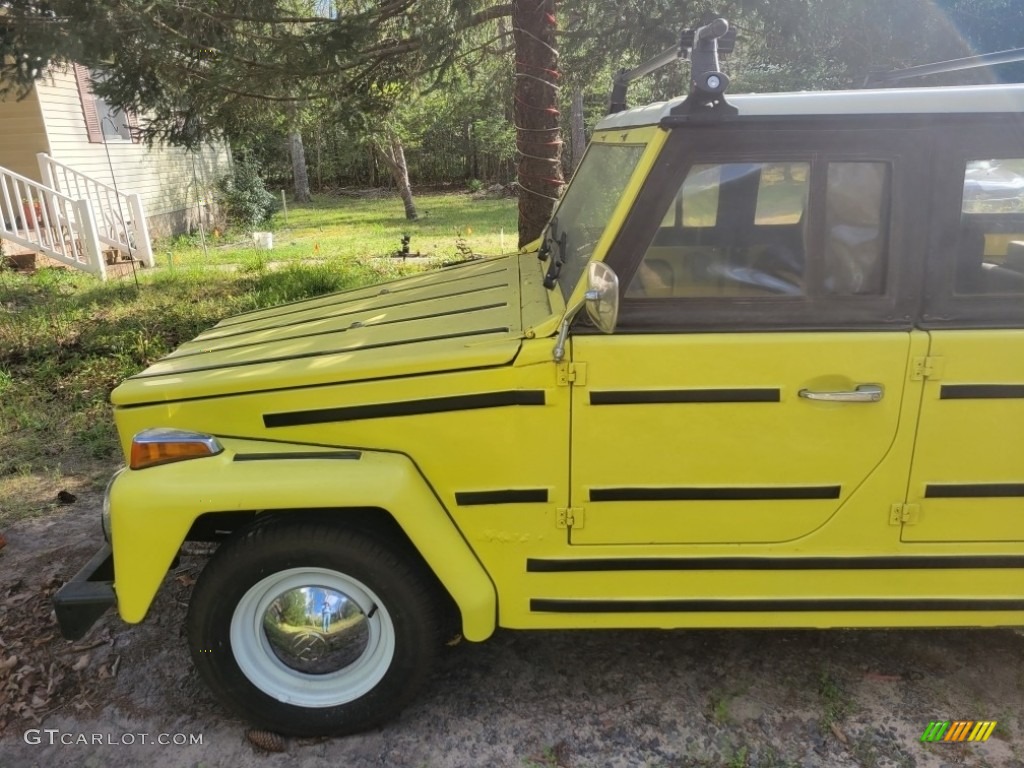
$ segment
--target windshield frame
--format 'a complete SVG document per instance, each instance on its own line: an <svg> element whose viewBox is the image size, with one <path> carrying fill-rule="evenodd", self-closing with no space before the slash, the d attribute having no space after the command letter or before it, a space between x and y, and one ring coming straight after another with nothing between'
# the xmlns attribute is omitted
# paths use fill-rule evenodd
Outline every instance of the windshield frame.
<svg viewBox="0 0 1024 768"><path fill-rule="evenodd" d="M594 146L622 146L643 147L631 174L588 258L579 264L580 268L574 279L568 280L572 273L561 273L548 290L558 288L567 305L572 306L577 293L582 295L586 265L591 261L603 261L614 239L668 136L669 132L656 126L645 126L628 130L602 131L594 135L583 158L553 213L552 217L542 234L541 248L548 251L548 270L552 261L563 257L560 251L559 239L569 232L568 238L572 238L572 224L559 219L563 203L572 193L573 185L577 183L580 171L592 157ZM573 248L570 241L568 247Z"/></svg>

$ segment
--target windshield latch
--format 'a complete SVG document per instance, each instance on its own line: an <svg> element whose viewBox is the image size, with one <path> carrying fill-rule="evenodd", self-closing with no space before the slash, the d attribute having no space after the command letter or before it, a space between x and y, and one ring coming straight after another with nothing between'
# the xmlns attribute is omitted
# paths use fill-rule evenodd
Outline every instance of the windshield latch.
<svg viewBox="0 0 1024 768"><path fill-rule="evenodd" d="M557 240L553 241L557 247L557 254L554 254L544 280L544 286L549 289L555 288L562 266L565 262L567 249L567 233L563 231Z"/></svg>

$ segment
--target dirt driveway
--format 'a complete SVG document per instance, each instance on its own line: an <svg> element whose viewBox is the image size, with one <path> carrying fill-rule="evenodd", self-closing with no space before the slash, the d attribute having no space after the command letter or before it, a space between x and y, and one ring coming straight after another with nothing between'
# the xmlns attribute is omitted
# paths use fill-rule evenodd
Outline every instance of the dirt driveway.
<svg viewBox="0 0 1024 768"><path fill-rule="evenodd" d="M1024 768L1024 635L1011 631L740 631L502 632L484 645L459 645L445 655L433 685L399 720L371 733L340 739L286 741L284 754L263 752L248 741L246 725L225 714L206 692L191 666L181 629L190 588L204 561L200 555L187 555L170 575L147 621L131 628L110 615L74 646L56 637L48 596L80 567L100 543L97 494L89 494L60 514L11 526L0 559L0 768L31 766L204 768L252 766L407 766L411 768L703 766L780 768L784 766L978 766ZM994 738L983 744L922 744L919 739L929 720L998 719Z"/></svg>

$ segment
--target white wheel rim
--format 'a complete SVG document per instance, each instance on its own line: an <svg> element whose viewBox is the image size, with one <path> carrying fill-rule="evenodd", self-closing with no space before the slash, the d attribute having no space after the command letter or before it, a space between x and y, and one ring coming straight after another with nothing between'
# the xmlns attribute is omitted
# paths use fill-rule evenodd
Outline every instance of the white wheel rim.
<svg viewBox="0 0 1024 768"><path fill-rule="evenodd" d="M318 568L296 568L281 571L265 578L250 588L236 605L230 624L230 643L236 663L249 681L264 693L283 703L310 708L333 707L356 700L372 690L384 677L391 665L395 648L395 629L389 613L375 593L359 581L333 570ZM343 593L358 605L367 618L368 638L365 650L347 667L325 674L308 674L289 667L280 660L274 651L263 627L263 618L272 602L288 591L307 587L332 590Z"/></svg>

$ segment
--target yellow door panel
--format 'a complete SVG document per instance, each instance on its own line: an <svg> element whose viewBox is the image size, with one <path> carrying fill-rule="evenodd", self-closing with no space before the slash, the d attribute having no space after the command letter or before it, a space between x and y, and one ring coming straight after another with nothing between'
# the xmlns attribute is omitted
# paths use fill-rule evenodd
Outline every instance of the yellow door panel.
<svg viewBox="0 0 1024 768"><path fill-rule="evenodd" d="M571 528L571 544L792 542L826 525L840 509L849 508L852 514L870 512L881 523L883 510L859 507L858 489L885 461L899 429L911 336L905 332L853 333L792 333L581 336L573 340L573 360L586 366L586 385L573 387L571 504L585 509L582 522ZM876 387L879 399L854 402L808 399L842 393L866 394ZM883 491L895 502L903 499L906 464ZM872 503L882 507L875 488Z"/></svg>
<svg viewBox="0 0 1024 768"><path fill-rule="evenodd" d="M919 506L919 515L903 526L902 539L908 542L951 541L1024 541L1024 331L1016 330L932 331L908 501Z"/></svg>

